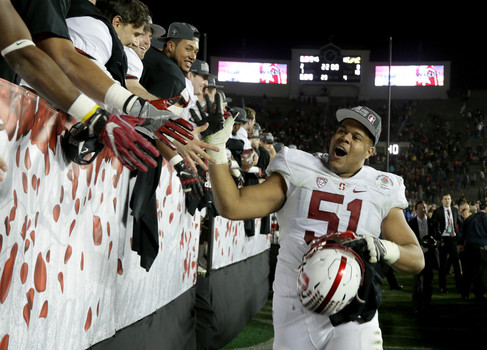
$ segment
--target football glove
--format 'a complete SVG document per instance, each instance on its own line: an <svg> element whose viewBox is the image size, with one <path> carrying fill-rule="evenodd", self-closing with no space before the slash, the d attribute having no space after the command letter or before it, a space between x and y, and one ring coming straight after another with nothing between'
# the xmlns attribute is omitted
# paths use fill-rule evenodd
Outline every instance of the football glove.
<svg viewBox="0 0 487 350"><path fill-rule="evenodd" d="M367 236L360 238L365 240L369 256L368 261L372 263L383 261L390 265L395 263L400 257L400 253L399 246L393 242L384 239L380 239L374 236Z"/></svg>
<svg viewBox="0 0 487 350"><path fill-rule="evenodd" d="M356 239L353 239L343 244L350 247L355 251L365 260L371 263L375 263L382 261L390 265L395 263L399 259L400 255L399 246L395 243L384 239L380 239L374 236L356 236Z"/></svg>
<svg viewBox="0 0 487 350"><path fill-rule="evenodd" d="M240 189L241 188L245 185L245 179L239 169L231 169L230 171L238 188Z"/></svg>
<svg viewBox="0 0 487 350"><path fill-rule="evenodd" d="M185 198L186 208L191 215L193 215L201 199L204 195L204 193L201 179L199 177L187 164L179 155L173 157L181 160L177 161L172 160L171 163L174 163L174 167L181 182L183 190L185 194Z"/></svg>
<svg viewBox="0 0 487 350"><path fill-rule="evenodd" d="M214 133L222 129L224 124L224 109L223 105L222 96L218 91L215 95L215 101L216 102L212 103L208 94L205 94L205 106L208 108L204 108L200 102L201 101L196 101L196 108L191 108L190 112L192 119L197 126L201 126L205 124L205 123L209 123L208 128L201 133L202 137L205 137Z"/></svg>
<svg viewBox="0 0 487 350"><path fill-rule="evenodd" d="M228 159L226 149L226 144L231 134L233 127L235 119L238 115L229 114L224 120L223 124L223 128L216 132L207 136L203 140L204 142L215 146L219 148L219 151L215 151L207 149L208 154L215 159L215 164L224 164L228 163Z"/></svg>
<svg viewBox="0 0 487 350"><path fill-rule="evenodd" d="M180 180L182 184L183 190L184 193L192 192L199 196L203 196L203 190L201 185L201 181L198 176L187 164L183 159L174 165L174 167Z"/></svg>
<svg viewBox="0 0 487 350"><path fill-rule="evenodd" d="M182 95L178 95L171 98L165 99L160 99L147 101L159 110L166 110L170 107L179 102L183 102L182 103L183 106L187 106L188 103L187 103Z"/></svg>
<svg viewBox="0 0 487 350"><path fill-rule="evenodd" d="M173 150L177 150L172 142L171 138L185 145L189 142L186 140L193 140L195 136L190 132L194 130L194 128L189 122L179 117L165 108L165 103L160 102L158 103L154 102L158 106L163 108L159 109L153 104L141 98L137 97L129 113L132 116L139 118L137 125L139 130L144 133L148 134L157 138Z"/></svg>
<svg viewBox="0 0 487 350"><path fill-rule="evenodd" d="M400 256L399 246L395 243L384 239L380 239L376 237L372 236L368 236L364 238L366 239L370 254L370 262L379 261L383 261L390 265L396 263Z"/></svg>
<svg viewBox="0 0 487 350"><path fill-rule="evenodd" d="M157 163L154 158L159 156L158 150L147 140L134 129L137 118L125 116L123 119L117 115L111 114L99 107L90 115L87 115L82 121L88 128L90 136L94 135L100 139L106 147L108 147L124 166L133 171L137 169L144 172L148 170L148 166L155 167Z"/></svg>

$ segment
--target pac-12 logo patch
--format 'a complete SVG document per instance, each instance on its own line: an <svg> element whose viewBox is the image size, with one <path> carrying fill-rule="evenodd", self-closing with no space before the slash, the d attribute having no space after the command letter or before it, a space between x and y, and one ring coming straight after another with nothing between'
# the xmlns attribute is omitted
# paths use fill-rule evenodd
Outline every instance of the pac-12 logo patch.
<svg viewBox="0 0 487 350"><path fill-rule="evenodd" d="M320 188L324 187L327 183L327 179L323 177L317 177L316 179L316 183L319 188Z"/></svg>

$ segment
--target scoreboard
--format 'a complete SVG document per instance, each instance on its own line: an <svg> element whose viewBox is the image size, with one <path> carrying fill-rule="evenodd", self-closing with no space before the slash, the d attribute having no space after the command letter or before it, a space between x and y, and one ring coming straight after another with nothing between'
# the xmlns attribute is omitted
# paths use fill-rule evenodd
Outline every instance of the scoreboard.
<svg viewBox="0 0 487 350"><path fill-rule="evenodd" d="M299 81L303 82L342 83L360 83L361 79L361 56L355 56L341 55L340 50L323 50L318 54L301 54L299 57Z"/></svg>

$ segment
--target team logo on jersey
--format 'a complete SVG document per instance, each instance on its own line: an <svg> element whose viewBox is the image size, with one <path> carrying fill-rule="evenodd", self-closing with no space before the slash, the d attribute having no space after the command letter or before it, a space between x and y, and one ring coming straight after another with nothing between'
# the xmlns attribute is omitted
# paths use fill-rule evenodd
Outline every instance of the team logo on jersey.
<svg viewBox="0 0 487 350"><path fill-rule="evenodd" d="M393 186L393 182L391 178L388 176L383 174L376 177L376 184L379 189L388 190Z"/></svg>
<svg viewBox="0 0 487 350"><path fill-rule="evenodd" d="M317 177L316 179L316 183L319 188L320 188L324 187L327 183L327 179L323 177Z"/></svg>

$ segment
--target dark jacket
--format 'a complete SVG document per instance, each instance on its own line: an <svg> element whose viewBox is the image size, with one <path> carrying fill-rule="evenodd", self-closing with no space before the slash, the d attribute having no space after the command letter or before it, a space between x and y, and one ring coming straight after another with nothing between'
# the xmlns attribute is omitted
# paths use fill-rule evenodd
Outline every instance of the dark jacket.
<svg viewBox="0 0 487 350"><path fill-rule="evenodd" d="M467 243L482 245L487 245L487 213L484 211L481 211L469 216L464 222L461 229L460 234L458 239L460 244L469 244Z"/></svg>
<svg viewBox="0 0 487 350"><path fill-rule="evenodd" d="M152 94L160 98L165 99L171 98L179 95L186 87L186 82L184 73L174 60L169 57L163 52L151 46L142 60L144 68L139 82Z"/></svg>
<svg viewBox="0 0 487 350"><path fill-rule="evenodd" d="M446 228L444 208L445 207L441 206L435 210L432 215L431 219L436 222L440 237ZM462 220L457 208L453 207L450 207L452 214L453 226L456 236L458 236L460 229L462 225Z"/></svg>
<svg viewBox="0 0 487 350"><path fill-rule="evenodd" d="M419 222L417 216L407 221L412 230L415 234L423 250L425 257L425 263L431 267L429 268L436 268L439 264L439 256L438 245L440 242L441 235L439 234L440 230L438 226L438 222L433 220L429 218L427 220L428 231L428 235L422 238L420 237L419 228Z"/></svg>

